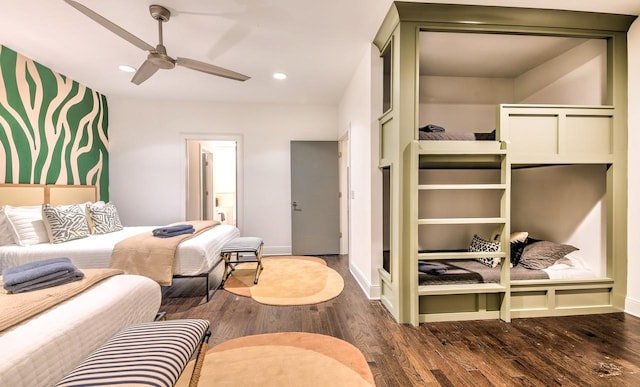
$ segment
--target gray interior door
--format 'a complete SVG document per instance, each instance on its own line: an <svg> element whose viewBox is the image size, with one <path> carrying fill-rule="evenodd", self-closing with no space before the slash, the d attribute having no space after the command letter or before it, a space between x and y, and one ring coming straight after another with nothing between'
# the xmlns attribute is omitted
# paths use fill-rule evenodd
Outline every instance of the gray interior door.
<svg viewBox="0 0 640 387"><path fill-rule="evenodd" d="M327 255L339 253L339 196L338 141L291 141L291 189L292 255Z"/></svg>

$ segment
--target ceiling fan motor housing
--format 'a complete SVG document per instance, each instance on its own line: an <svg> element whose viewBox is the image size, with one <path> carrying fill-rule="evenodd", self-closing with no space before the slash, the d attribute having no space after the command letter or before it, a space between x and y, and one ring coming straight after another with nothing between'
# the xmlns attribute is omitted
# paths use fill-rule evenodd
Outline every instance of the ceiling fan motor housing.
<svg viewBox="0 0 640 387"><path fill-rule="evenodd" d="M158 44L155 52L150 52L147 59L153 63L157 67L161 69L173 69L175 66L175 60L167 55L166 49L164 45Z"/></svg>

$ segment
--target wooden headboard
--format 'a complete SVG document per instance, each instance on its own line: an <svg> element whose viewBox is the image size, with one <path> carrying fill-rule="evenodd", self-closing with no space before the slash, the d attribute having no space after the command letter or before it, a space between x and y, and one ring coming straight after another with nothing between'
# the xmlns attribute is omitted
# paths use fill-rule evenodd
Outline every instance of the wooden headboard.
<svg viewBox="0 0 640 387"><path fill-rule="evenodd" d="M44 203L49 203L52 205L62 205L79 203L83 203L88 201L95 202L97 199L97 191L96 186L76 185L54 185L32 184L0 184L0 207L6 204L14 206L21 206L40 205Z"/></svg>

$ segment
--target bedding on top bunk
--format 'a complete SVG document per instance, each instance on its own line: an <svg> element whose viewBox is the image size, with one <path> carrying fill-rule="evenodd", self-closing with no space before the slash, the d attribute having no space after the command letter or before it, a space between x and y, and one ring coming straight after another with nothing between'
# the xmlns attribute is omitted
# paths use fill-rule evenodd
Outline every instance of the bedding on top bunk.
<svg viewBox="0 0 640 387"><path fill-rule="evenodd" d="M445 128L433 124L429 124L419 128L419 140L451 141L492 141L496 140L496 134L494 129L492 132L447 132Z"/></svg>

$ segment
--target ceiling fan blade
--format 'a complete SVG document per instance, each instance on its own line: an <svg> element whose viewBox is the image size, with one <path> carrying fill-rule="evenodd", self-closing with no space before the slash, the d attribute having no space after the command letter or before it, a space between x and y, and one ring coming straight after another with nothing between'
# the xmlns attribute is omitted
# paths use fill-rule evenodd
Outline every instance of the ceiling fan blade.
<svg viewBox="0 0 640 387"><path fill-rule="evenodd" d="M112 32L143 50L147 51L151 51L155 49L154 47L122 28L78 2L71 0L63 0L67 3L96 22Z"/></svg>
<svg viewBox="0 0 640 387"><path fill-rule="evenodd" d="M250 77L239 73L203 62L192 59L186 58L176 57L176 64L182 66L195 70L210 74L227 78L240 81L245 81L251 78Z"/></svg>
<svg viewBox="0 0 640 387"><path fill-rule="evenodd" d="M146 60L140 67L134 75L131 82L137 85L139 85L143 82L150 78L159 68L153 64L150 60Z"/></svg>

